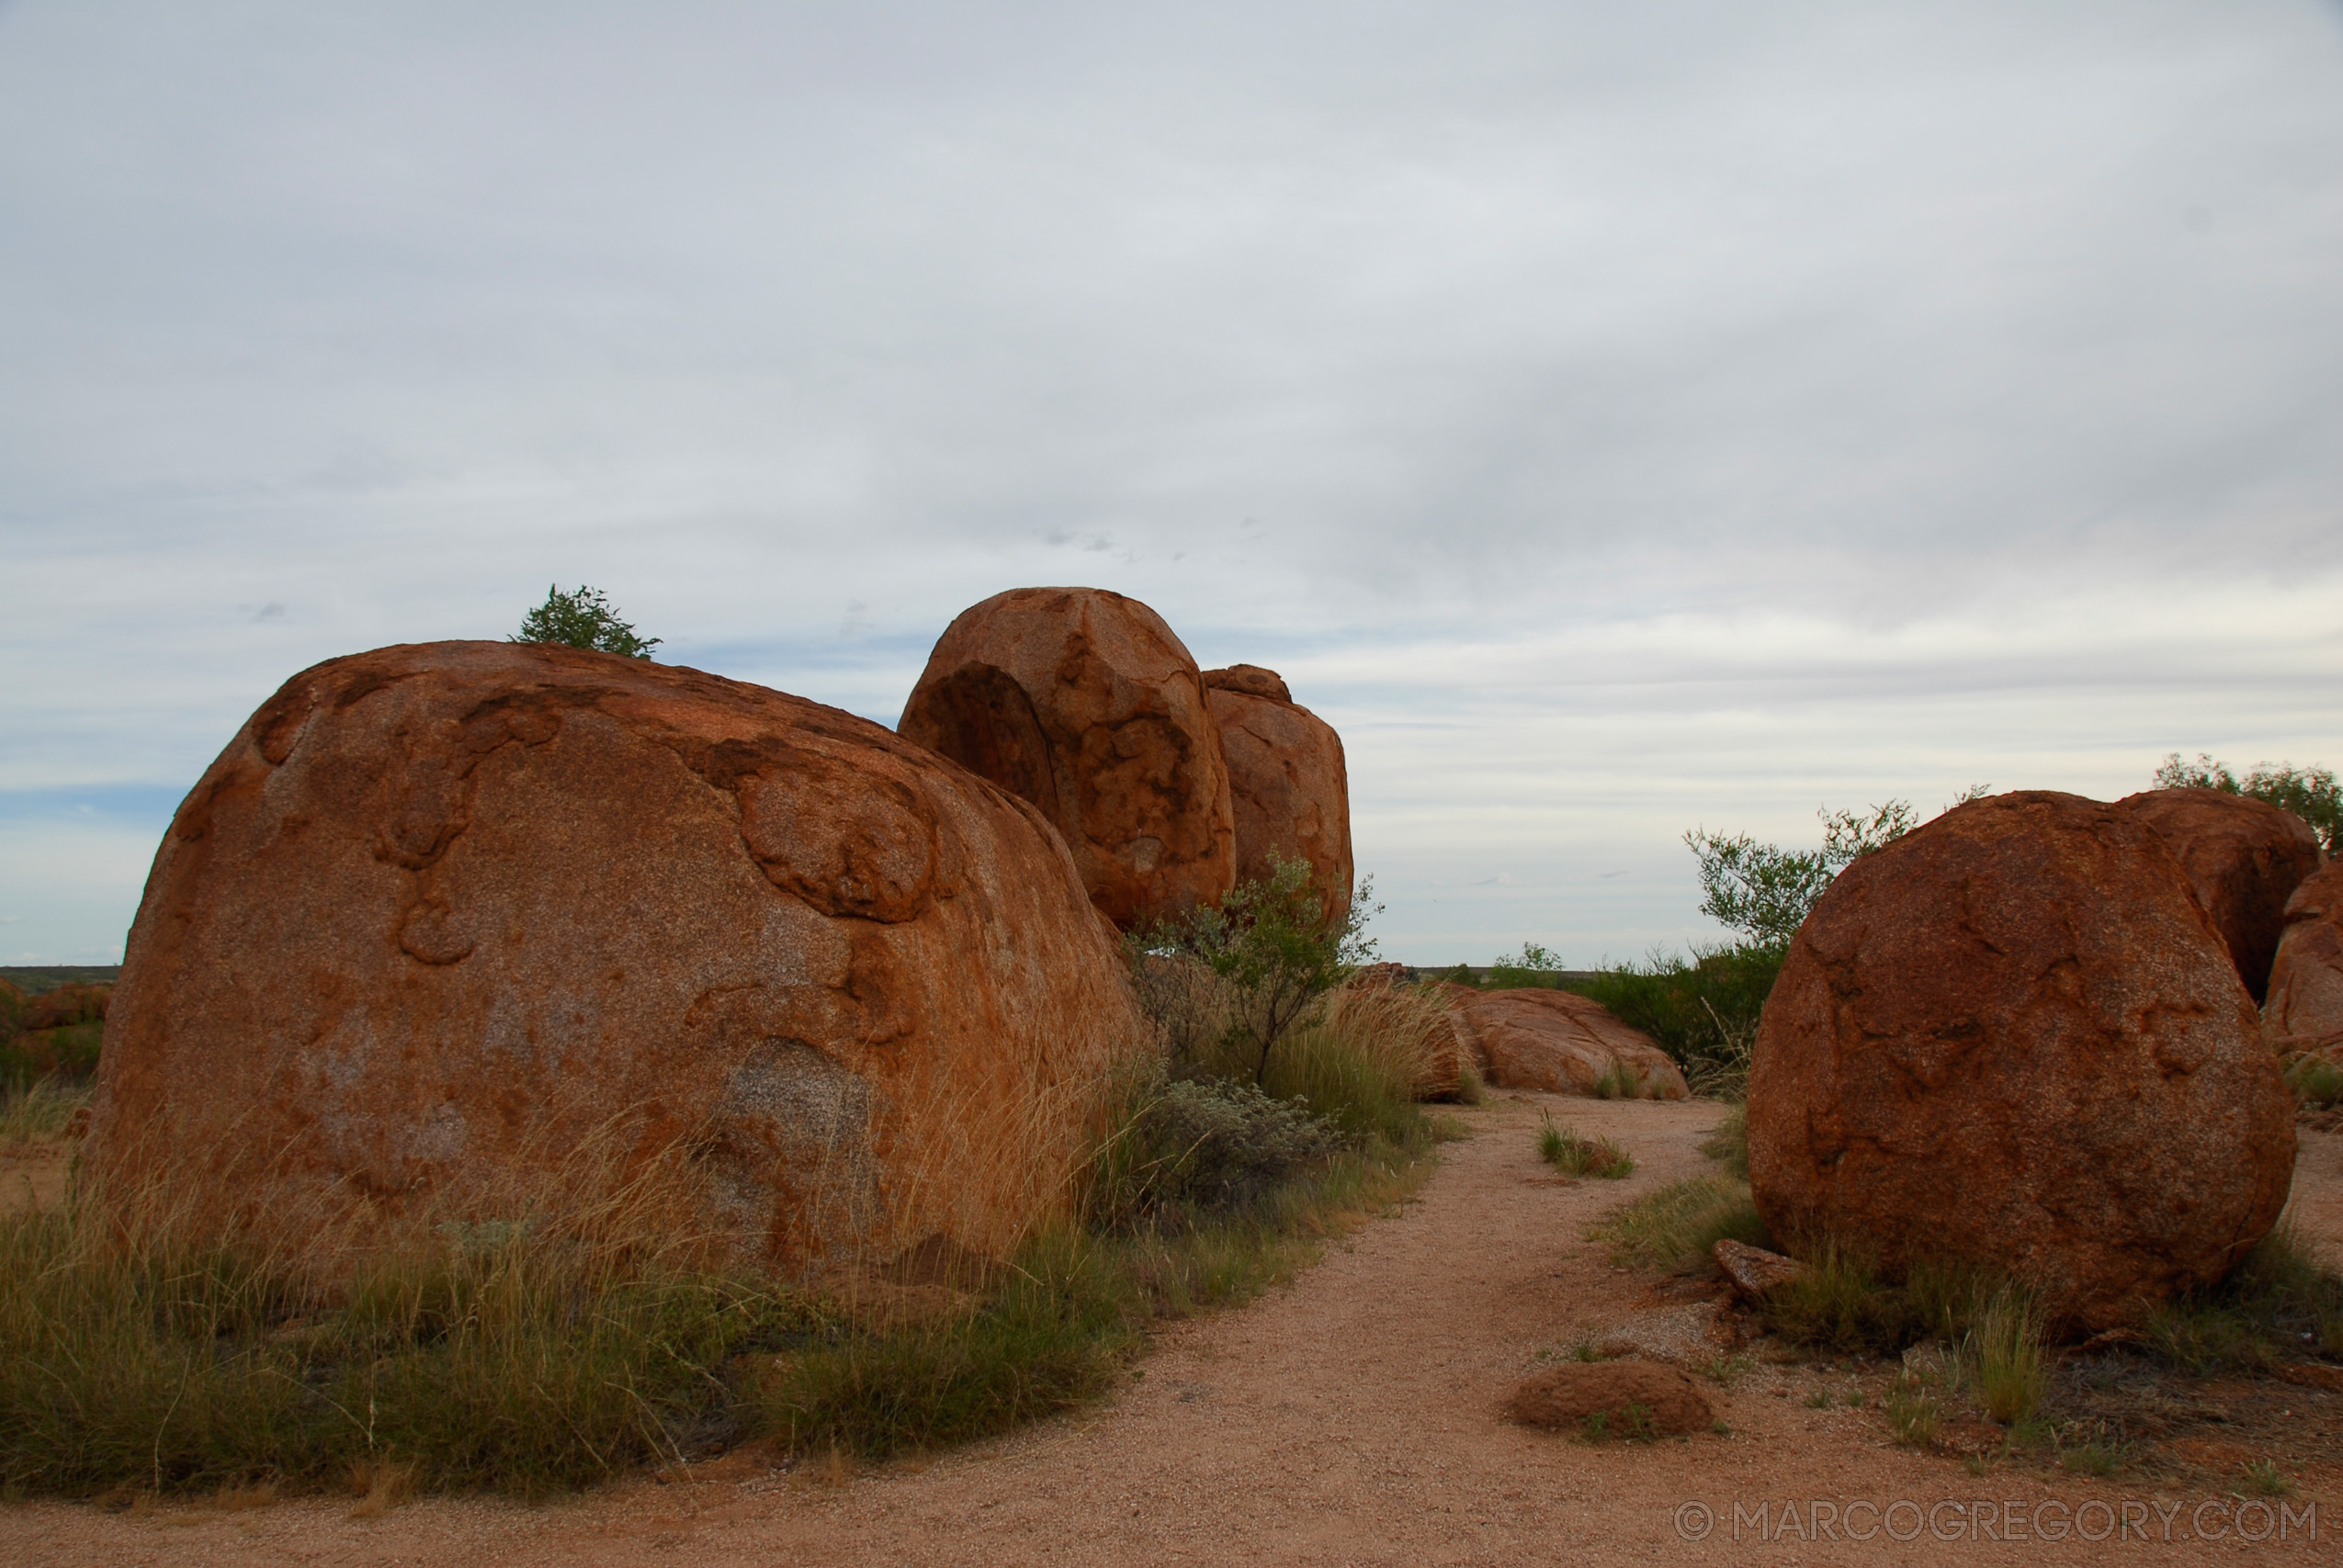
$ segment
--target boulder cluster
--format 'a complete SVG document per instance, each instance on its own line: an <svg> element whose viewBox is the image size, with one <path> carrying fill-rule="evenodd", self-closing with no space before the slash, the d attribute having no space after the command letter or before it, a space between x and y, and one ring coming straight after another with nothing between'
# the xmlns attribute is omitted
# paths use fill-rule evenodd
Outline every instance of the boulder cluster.
<svg viewBox="0 0 2343 1568"><path fill-rule="evenodd" d="M2272 1028L2312 1037L2337 1021L2334 873L2300 819L2262 803L2204 790L2161 790L2110 805L2054 792L2015 792L1965 804L1852 864L1833 883L1797 933L1763 1015L1749 1078L1749 1156L1753 1193L1770 1230L1796 1251L1851 1247L1893 1273L1925 1259L2017 1278L2038 1289L2061 1322L2099 1330L2133 1325L2155 1301L2217 1280L2267 1234L2286 1203L2295 1152L2293 1104L2256 1001L2268 992Z"/></svg>
<svg viewBox="0 0 2343 1568"><path fill-rule="evenodd" d="M665 1225L780 1272L945 1247L995 1258L1062 1198L1095 1092L1143 1032L1115 931L1218 899L1274 853L1305 858L1339 914L1353 871L1341 741L1266 670L1204 671L1146 605L1091 590L1021 590L976 605L945 632L896 730L791 695L676 667L554 645L464 642L395 647L333 660L296 675L250 718L179 807L154 861L110 1006L85 1171L126 1193L166 1178L180 1210L294 1229L311 1250L496 1219L522 1205L664 1185Z"/></svg>
<svg viewBox="0 0 2343 1568"><path fill-rule="evenodd" d="M978 604L955 619L937 644L903 711L899 732L1034 806L1063 834L1094 903L1125 931L1218 903L1241 881L1266 877L1272 856L1307 861L1330 919L1348 910L1353 874L1344 752L1334 728L1296 703L1276 672L1247 664L1204 671L1171 627L1148 605L1112 592L1076 588L1014 589Z"/></svg>

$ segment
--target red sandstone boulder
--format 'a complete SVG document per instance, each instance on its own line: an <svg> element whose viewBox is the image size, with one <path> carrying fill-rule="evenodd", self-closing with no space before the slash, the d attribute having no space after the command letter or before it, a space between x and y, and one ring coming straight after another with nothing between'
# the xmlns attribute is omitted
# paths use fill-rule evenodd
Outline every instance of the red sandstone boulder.
<svg viewBox="0 0 2343 1568"><path fill-rule="evenodd" d="M452 1221L501 1220L607 1177L681 1169L673 1235L713 1235L736 1255L784 1272L892 1255L934 1238L996 1257L1059 1200L1092 1086L1139 1026L1111 933L1092 910L1064 843L1033 808L866 720L776 692L648 661L538 644L445 643L391 648L328 662L296 676L254 716L181 806L153 863L108 1023L88 1163L102 1182L164 1177L285 1236L354 1233L368 1243Z"/></svg>
<svg viewBox="0 0 2343 1568"><path fill-rule="evenodd" d="M1681 1371L1647 1360L1631 1359L1591 1362L1570 1362L1541 1372L1523 1383L1509 1400L1505 1413L1516 1422L1602 1440L1643 1439L1708 1430L1715 1424L1715 1414L1698 1386Z"/></svg>
<svg viewBox="0 0 2343 1568"><path fill-rule="evenodd" d="M1307 709L1293 703L1277 673L1247 664L1202 673L1229 777L1236 838L1236 875L1239 881L1266 880L1272 874L1271 857L1307 861L1329 921L1341 919L1351 904L1353 874L1344 752L1337 732Z"/></svg>
<svg viewBox="0 0 2343 1568"><path fill-rule="evenodd" d="M1620 1021L1592 999L1567 991L1537 987L1484 992L1452 984L1446 990L1473 1037L1491 1085L1591 1097L1682 1100L1690 1093L1680 1068L1649 1037Z"/></svg>
<svg viewBox="0 0 2343 1568"><path fill-rule="evenodd" d="M1036 806L1066 838L1094 903L1119 927L1127 930L1204 905L1217 906L1236 883L1236 842L1228 781L1218 736L1193 657L1160 616L1139 602L1099 589L1036 588L1002 592L966 611L945 630L907 704L899 732Z"/></svg>
<svg viewBox="0 0 2343 1568"><path fill-rule="evenodd" d="M2292 1101L2224 944L2165 844L2133 811L2058 793L2020 791L1963 806L1853 863L1832 884L1797 934L1763 1014L1748 1084L1749 1164L1756 1201L1771 1233L1805 1253L1830 1238L1896 1273L1920 1257L1973 1264L2038 1286L2056 1317L2099 1329L2132 1322L2155 1300L2218 1279L2268 1231L2287 1201L2295 1150Z"/></svg>
<svg viewBox="0 0 2343 1568"><path fill-rule="evenodd" d="M2193 892L2224 939L2240 976L2258 1003L2264 998L2289 897L2321 863L2320 841L2302 818L2265 801L2207 788L2169 788L2132 795L2116 804L2155 830L2185 869Z"/></svg>
<svg viewBox="0 0 2343 1568"><path fill-rule="evenodd" d="M2263 1016L2273 1047L2285 1052L2343 1046L2343 862L2335 862L2302 882L2288 901Z"/></svg>

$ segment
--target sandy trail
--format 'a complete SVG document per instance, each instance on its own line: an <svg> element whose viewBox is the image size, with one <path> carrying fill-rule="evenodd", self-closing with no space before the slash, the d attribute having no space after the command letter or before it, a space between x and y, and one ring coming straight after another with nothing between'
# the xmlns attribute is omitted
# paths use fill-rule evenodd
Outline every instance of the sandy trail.
<svg viewBox="0 0 2343 1568"><path fill-rule="evenodd" d="M1976 1477L1953 1461L1895 1448L1876 1410L1807 1407L1818 1372L1765 1365L1712 1394L1733 1435L1604 1448L1503 1424L1497 1412L1539 1355L1652 1309L1647 1280L1615 1270L1580 1235L1586 1221L1649 1187L1715 1168L1696 1152L1718 1108L1511 1096L1463 1113L1475 1137L1445 1147L1443 1167L1407 1209L1366 1227L1293 1284L1244 1310L1169 1328L1120 1397L1081 1415L920 1463L891 1466L828 1483L736 1454L665 1485L645 1478L551 1507L475 1499L420 1501L371 1522L347 1519L347 1499L311 1498L233 1515L185 1505L119 1515L50 1504L0 1509L0 1560L15 1563L1466 1563L2057 1562L2207 1551L2161 1544L2152 1515L2142 1540L1996 1541L1981 1519L1972 1539L1914 1541L1732 1538L1732 1504L1851 1502L2156 1498L2154 1483L2048 1479L2012 1468ZM1622 1140L1640 1163L1625 1182L1560 1181L1534 1157L1537 1116L1549 1107L1559 1120ZM2332 1247L2343 1212L2343 1138L2307 1134L2301 1190L2305 1215ZM2331 1554L2343 1526L2326 1508L2341 1477L2315 1464L2292 1506L2319 1502L2319 1540L2252 1548L2256 1557ZM1695 1501L1715 1511L1716 1528L1698 1542L1679 1533L1678 1507Z"/></svg>

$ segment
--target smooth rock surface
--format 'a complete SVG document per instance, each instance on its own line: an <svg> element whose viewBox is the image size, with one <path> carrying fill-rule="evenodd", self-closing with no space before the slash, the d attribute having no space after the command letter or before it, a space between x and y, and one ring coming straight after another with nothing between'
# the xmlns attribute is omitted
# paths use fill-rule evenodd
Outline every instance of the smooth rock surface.
<svg viewBox="0 0 2343 1568"><path fill-rule="evenodd" d="M1093 902L1124 931L1220 901L1236 883L1236 829L1219 737L1194 658L1160 617L1138 601L1092 588L1029 588L1001 593L962 613L941 637L906 705L899 732L1035 805L1065 837Z"/></svg>
<svg viewBox="0 0 2343 1568"><path fill-rule="evenodd" d="M1341 919L1352 903L1353 874L1345 758L1341 739L1331 727L1293 701L1276 672L1240 664L1202 673L1229 779L1236 838L1236 875L1239 881L1265 881L1272 874L1272 857L1307 862L1328 920Z"/></svg>
<svg viewBox="0 0 2343 1568"><path fill-rule="evenodd" d="M2289 898L2296 887L2321 866L2321 851L2315 833L2302 818L2265 801L2207 788L2170 788L2137 794L2116 803L2156 831L2186 871L2192 891L2223 935L2242 980L2258 1004L2264 999Z"/></svg>
<svg viewBox="0 0 2343 1568"><path fill-rule="evenodd" d="M107 1025L89 1160L100 1180L161 1174L286 1235L310 1223L370 1242L418 1225L500 1221L671 1161L685 1230L785 1272L888 1256L935 1237L993 1257L1055 1204L1092 1085L1138 1026L1120 961L1061 840L1032 807L869 722L796 697L684 669L560 647L445 643L391 648L323 663L289 680L232 740L178 810L154 862Z"/></svg>
<svg viewBox="0 0 2343 1568"><path fill-rule="evenodd" d="M2289 899L2263 1016L2274 1047L2284 1052L2343 1046L2343 862L2334 862L2303 882Z"/></svg>
<svg viewBox="0 0 2343 1568"><path fill-rule="evenodd" d="M2131 810L2051 792L2018 792L1959 807L1841 872L1798 932L1763 1014L1748 1085L1749 1171L1758 1206L1771 1234L1800 1253L1833 1237L1896 1273L1921 1256L1962 1262L2032 1282L2061 1320L2100 1329L2126 1324L2170 1292L2217 1280L2267 1232L2286 1201L2295 1149L2292 1103L2225 946L2163 840Z"/></svg>
<svg viewBox="0 0 2343 1568"><path fill-rule="evenodd" d="M1680 1067L1649 1037L1622 1022L1591 998L1545 987L1486 992L1451 983L1443 989L1469 1029L1490 1085L1595 1097L1607 1076L1628 1091L1614 1098L1684 1100L1689 1092Z"/></svg>
<svg viewBox="0 0 2343 1568"><path fill-rule="evenodd" d="M1614 1440L1630 1437L1673 1436L1708 1430L1715 1420L1714 1409L1697 1385L1678 1369L1637 1359L1566 1363L1541 1372L1522 1384L1507 1404L1507 1415L1517 1423L1590 1437L1589 1417L1602 1412L1603 1435ZM1647 1429L1636 1431L1639 1421Z"/></svg>

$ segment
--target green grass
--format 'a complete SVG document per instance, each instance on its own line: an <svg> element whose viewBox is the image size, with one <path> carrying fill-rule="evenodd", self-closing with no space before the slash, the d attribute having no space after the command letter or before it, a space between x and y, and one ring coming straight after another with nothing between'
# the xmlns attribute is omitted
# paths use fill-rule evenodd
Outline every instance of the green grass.
<svg viewBox="0 0 2343 1568"><path fill-rule="evenodd" d="M1093 1399L1118 1382L1156 1321L1244 1302L1307 1266L1324 1242L1405 1196L1428 1175L1443 1130L1413 1102L1419 1048L1370 1036L1371 1008L1353 1007L1289 1038L1283 1100L1245 1085L1166 1084L1159 1067L1115 1084L1072 1216L1033 1235L977 1291L854 1309L753 1279L695 1270L665 1208L629 1199L447 1226L320 1282L255 1230L191 1235L164 1220L129 1224L85 1191L56 1212L0 1214L0 1495L87 1496L123 1489L181 1494L262 1484L310 1490L365 1484L379 1507L402 1487L538 1495L573 1489L763 1432L805 1452L875 1457L981 1438ZM78 1101L48 1083L10 1095L0 1126L12 1136L51 1136Z"/></svg>
<svg viewBox="0 0 2343 1568"><path fill-rule="evenodd" d="M86 1495L124 1485L169 1493L210 1489L263 1475L311 1485L333 1484L368 1462L393 1462L436 1489L491 1487L528 1496L583 1485L673 1453L677 1435L726 1404L727 1389L711 1372L740 1347L806 1321L796 1303L735 1281L631 1267L580 1236L532 1235L516 1224L503 1245L380 1258L331 1306L303 1288L294 1269L251 1243L126 1245L95 1214L74 1209L0 1219L0 1493Z"/></svg>
<svg viewBox="0 0 2343 1568"><path fill-rule="evenodd" d="M63 1080L52 1076L27 1084L9 1084L0 1089L0 1147L62 1135L78 1111L89 1104L92 1089L86 1083Z"/></svg>
<svg viewBox="0 0 2343 1568"><path fill-rule="evenodd" d="M1736 1105L1710 1135L1698 1147L1702 1154L1723 1164L1737 1179L1746 1181L1749 1178L1747 1112L1746 1105Z"/></svg>
<svg viewBox="0 0 2343 1568"><path fill-rule="evenodd" d="M1546 1115L1538 1136L1539 1156L1561 1173L1575 1177L1590 1176L1605 1179L1622 1179L1635 1170L1635 1160L1624 1149L1608 1138L1587 1136L1557 1123Z"/></svg>
<svg viewBox="0 0 2343 1568"><path fill-rule="evenodd" d="M1589 1227L1589 1239L1608 1244L1614 1262L1679 1271L1713 1270L1712 1248L1718 1240L1731 1239L1760 1247L1772 1246L1746 1184L1717 1177L1701 1177L1668 1184L1613 1212Z"/></svg>
<svg viewBox="0 0 2343 1568"><path fill-rule="evenodd" d="M2187 1293L2154 1308L2145 1324L2147 1345L2179 1370L2200 1376L2223 1371L2252 1371L2309 1354L2343 1357L2343 1280L2324 1267L2289 1218L2282 1218L2231 1276L2214 1288Z"/></svg>

